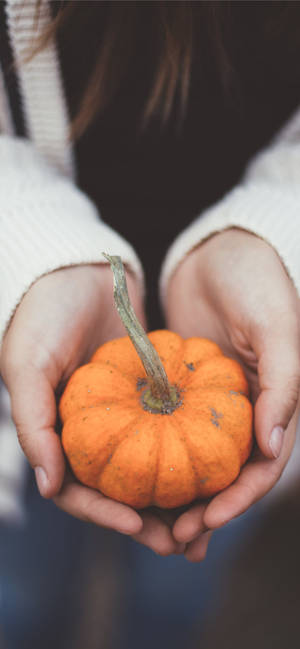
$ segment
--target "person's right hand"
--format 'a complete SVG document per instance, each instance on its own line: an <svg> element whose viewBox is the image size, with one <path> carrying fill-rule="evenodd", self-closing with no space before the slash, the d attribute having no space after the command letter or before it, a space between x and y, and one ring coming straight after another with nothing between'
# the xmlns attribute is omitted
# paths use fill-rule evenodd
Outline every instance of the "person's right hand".
<svg viewBox="0 0 300 649"><path fill-rule="evenodd" d="M113 303L112 274L108 265L84 265L59 270L44 276L34 283L20 303L6 333L1 350L0 363L1 372L10 394L12 409L12 414L23 450L35 472L38 487L42 496L53 499L59 507L78 518L131 535L137 540L162 555L183 551L185 544L177 543L171 533L169 525L153 513L147 512L138 513L129 507L105 497L99 492L82 485L73 478L67 469L59 436L55 429L57 421L57 397L75 368L88 361L92 354L99 345L110 339L125 335L125 331ZM145 323L141 295L134 278L128 273L127 278L129 293L135 310L141 322Z"/></svg>

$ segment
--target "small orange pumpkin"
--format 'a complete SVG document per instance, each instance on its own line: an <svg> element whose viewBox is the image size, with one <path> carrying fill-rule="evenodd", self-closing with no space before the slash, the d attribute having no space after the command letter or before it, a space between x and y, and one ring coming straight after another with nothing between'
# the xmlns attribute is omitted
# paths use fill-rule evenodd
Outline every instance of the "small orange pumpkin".
<svg viewBox="0 0 300 649"><path fill-rule="evenodd" d="M128 336L108 342L97 350L88 364L77 369L68 382L60 402L60 414L63 422L62 443L72 469L79 481L100 491L107 496L136 508L142 508L153 505L163 508L172 508L187 504L196 499L209 497L226 487L235 480L250 454L252 443L252 407L247 397L248 385L241 367L235 360L225 357L218 346L213 341L193 337L185 340L171 331L163 330L150 333L148 337L164 366L163 381L148 366L146 371ZM121 263L119 258L109 258L110 263ZM162 386L167 374L167 382Z"/></svg>

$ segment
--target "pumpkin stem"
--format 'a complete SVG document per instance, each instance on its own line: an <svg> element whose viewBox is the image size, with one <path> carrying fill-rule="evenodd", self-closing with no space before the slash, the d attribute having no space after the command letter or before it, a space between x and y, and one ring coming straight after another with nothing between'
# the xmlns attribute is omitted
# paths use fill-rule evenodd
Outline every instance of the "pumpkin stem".
<svg viewBox="0 0 300 649"><path fill-rule="evenodd" d="M177 398L177 391L169 383L165 370L157 352L151 343L136 315L130 302L123 263L119 256L113 256L103 253L104 256L110 264L114 277L114 295L115 305L122 321L135 348L142 362L146 372L150 389L153 405L149 405L149 410L165 413L170 413L176 408Z"/></svg>

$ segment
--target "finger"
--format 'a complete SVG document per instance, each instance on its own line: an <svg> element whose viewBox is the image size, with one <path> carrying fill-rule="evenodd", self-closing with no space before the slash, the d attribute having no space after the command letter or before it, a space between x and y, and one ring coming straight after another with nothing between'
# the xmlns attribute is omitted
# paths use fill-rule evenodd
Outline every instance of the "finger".
<svg viewBox="0 0 300 649"><path fill-rule="evenodd" d="M142 519L136 511L127 506L112 500L104 496L99 492L74 482L70 482L65 484L58 495L53 498L56 505L61 509L81 520L114 530L124 534L130 535L139 533L143 526Z"/></svg>
<svg viewBox="0 0 300 649"><path fill-rule="evenodd" d="M204 524L204 514L206 506L202 504L198 504L193 506L188 510L181 515L176 521L173 527L173 536L177 542L185 543L189 543L199 536L203 532L207 530L206 526Z"/></svg>
<svg viewBox="0 0 300 649"><path fill-rule="evenodd" d="M255 429L257 442L261 450L266 457L273 458L279 457L282 448L284 436L289 423L296 409L300 387L300 356L298 322L291 317L281 321L279 325L268 328L258 342L255 351L259 360L258 367L259 383L261 391L255 406Z"/></svg>
<svg viewBox="0 0 300 649"><path fill-rule="evenodd" d="M135 540L151 549L156 553L163 556L168 556L172 554L178 554L183 552L185 548L185 543L181 544L176 542L167 523L163 521L158 517L149 512L143 512L141 515L143 522L143 528L141 532L133 536Z"/></svg>
<svg viewBox="0 0 300 649"><path fill-rule="evenodd" d="M207 528L211 529L215 529L224 525L232 519L240 515L269 492L279 479L291 453L293 447L295 436L294 429L285 437L283 451L280 457L275 460L270 460L266 458L259 452L253 459L244 466L238 479L230 486L212 499L205 510L203 520Z"/></svg>
<svg viewBox="0 0 300 649"><path fill-rule="evenodd" d="M208 531L203 533L197 538L189 544L184 554L186 559L191 562L199 562L205 559L209 543L213 533L212 531Z"/></svg>
<svg viewBox="0 0 300 649"><path fill-rule="evenodd" d="M152 506L148 508L147 509L147 514L151 513L152 514L157 518L161 519L171 530L180 512L179 508L173 509L163 509L156 506Z"/></svg>
<svg viewBox="0 0 300 649"><path fill-rule="evenodd" d="M64 478L65 466L64 456L59 438L55 431L56 415L56 407L54 391L47 378L39 371L31 367L29 370L12 373L7 384L11 398L12 417L16 426L20 444L30 464L35 471L38 487L42 496L49 498L59 492Z"/></svg>

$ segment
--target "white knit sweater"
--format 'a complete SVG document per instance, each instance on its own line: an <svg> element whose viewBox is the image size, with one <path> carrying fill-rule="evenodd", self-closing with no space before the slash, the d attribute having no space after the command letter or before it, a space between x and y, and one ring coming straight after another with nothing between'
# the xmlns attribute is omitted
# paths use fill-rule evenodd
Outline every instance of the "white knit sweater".
<svg viewBox="0 0 300 649"><path fill-rule="evenodd" d="M10 40L17 65L19 86L29 140L15 138L0 71L0 211L1 237L0 278L1 309L0 314L0 338L23 295L37 278L59 267L77 264L102 262L101 254L103 250L120 255L142 281L142 268L133 249L126 241L100 220L97 210L90 200L76 187L72 148L68 138L68 118L56 47L54 42L28 62L24 63L24 57L49 19L50 12L47 0L42 0L38 23L36 23L36 0L6 0L6 9ZM193 247L213 233L232 226L244 228L261 236L276 249L296 286L300 291L300 147L300 111L267 148L250 163L242 181L220 201L201 214L177 239L168 252L161 274L161 288L164 297L169 278L177 264Z"/></svg>
<svg viewBox="0 0 300 649"><path fill-rule="evenodd" d="M132 247L127 242L100 219L96 207L76 186L72 150L68 137L68 117L55 43L51 44L26 64L24 60L33 43L49 19L48 2L42 1L37 24L35 0L7 0L6 7L9 35L17 67L19 86L29 140L15 138L4 89L3 75L0 75L0 224L1 231L0 282L1 307L0 316L0 339L23 295L37 278L57 268L78 264L103 262L102 251L120 255L142 282L143 276L141 265Z"/></svg>
<svg viewBox="0 0 300 649"><path fill-rule="evenodd" d="M162 295L164 299L169 277L185 255L199 243L215 233L231 227L237 227L247 230L260 236L275 248L300 294L300 108L279 132L266 149L258 153L249 163L240 184L227 193L219 202L206 210L187 228L177 238L169 250L162 269L161 282Z"/></svg>
<svg viewBox="0 0 300 649"><path fill-rule="evenodd" d="M27 141L16 137L0 65L0 341L19 302L36 279L58 268L76 264L103 262L101 251L121 255L142 283L143 274L140 263L132 247L100 219L96 207L76 186L72 146L68 139L68 118L56 46L53 42L29 62L24 63L24 56L49 19L50 12L47 0L42 0L38 23L35 14L36 0L6 0L6 13L11 45L16 63L19 87L28 136ZM176 266L189 251L213 233L234 226L246 229L261 236L276 249L298 290L300 284L300 110L281 131L268 147L251 161L241 182L220 201L201 214L175 241L168 252L161 274L161 290L164 298L169 278Z"/></svg>

